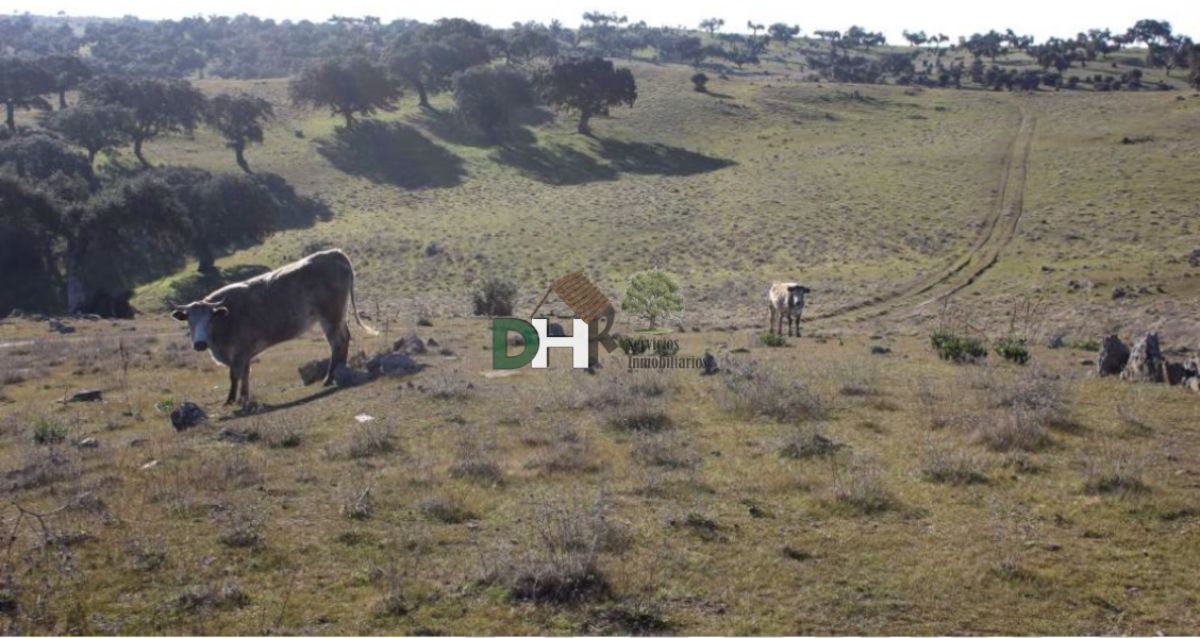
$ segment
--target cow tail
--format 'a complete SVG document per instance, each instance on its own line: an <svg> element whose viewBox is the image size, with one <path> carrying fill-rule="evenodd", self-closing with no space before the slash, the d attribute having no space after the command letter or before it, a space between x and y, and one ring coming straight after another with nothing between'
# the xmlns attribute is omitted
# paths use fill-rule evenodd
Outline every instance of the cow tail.
<svg viewBox="0 0 1200 638"><path fill-rule="evenodd" d="M352 311L356 322L368 335L375 336L379 334L378 331L364 324L361 319L358 312L355 298L354 287L355 275L354 270L347 260L347 264L350 268L351 279L350 286L350 296Z"/></svg>

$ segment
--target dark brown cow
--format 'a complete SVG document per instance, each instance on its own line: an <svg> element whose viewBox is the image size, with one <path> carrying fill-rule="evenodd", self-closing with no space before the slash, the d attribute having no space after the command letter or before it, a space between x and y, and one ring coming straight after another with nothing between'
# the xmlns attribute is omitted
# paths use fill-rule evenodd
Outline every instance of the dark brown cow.
<svg viewBox="0 0 1200 638"><path fill-rule="evenodd" d="M213 359L229 368L230 388L226 405L237 400L239 381L241 385L240 401L244 405L250 402L249 362L257 355L271 346L300 336L318 321L331 348L331 358L324 385L332 385L335 370L347 361L350 334L345 315L348 299L357 324L373 336L377 332L361 323L354 299L354 272L348 257L338 249L313 254L271 272L221 288L202 299L177 308L172 315L175 319L187 321L194 349L200 351L209 350Z"/></svg>

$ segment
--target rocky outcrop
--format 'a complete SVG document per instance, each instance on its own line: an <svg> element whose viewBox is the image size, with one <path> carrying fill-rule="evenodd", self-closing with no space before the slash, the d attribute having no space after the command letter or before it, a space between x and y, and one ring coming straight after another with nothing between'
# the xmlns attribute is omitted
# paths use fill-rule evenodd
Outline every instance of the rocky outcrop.
<svg viewBox="0 0 1200 638"><path fill-rule="evenodd" d="M1164 382L1166 362L1162 354L1157 332L1151 332L1143 335L1136 340L1130 353L1128 361L1120 375L1121 379L1129 381L1150 382Z"/></svg>
<svg viewBox="0 0 1200 638"><path fill-rule="evenodd" d="M1130 350L1115 333L1104 338L1097 359L1097 374L1102 377L1119 375L1125 367L1130 357Z"/></svg>

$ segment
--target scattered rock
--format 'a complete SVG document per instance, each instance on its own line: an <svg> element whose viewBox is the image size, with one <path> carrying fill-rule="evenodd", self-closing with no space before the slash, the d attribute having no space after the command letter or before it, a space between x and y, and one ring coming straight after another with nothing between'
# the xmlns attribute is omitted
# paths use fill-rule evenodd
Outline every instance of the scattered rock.
<svg viewBox="0 0 1200 638"><path fill-rule="evenodd" d="M424 341L414 332L393 342L393 352L402 352L413 355L421 355L427 353L427 348Z"/></svg>
<svg viewBox="0 0 1200 638"><path fill-rule="evenodd" d="M51 330L61 334L68 334L76 332L76 328L72 326L68 325L57 319L50 319L47 324Z"/></svg>
<svg viewBox="0 0 1200 638"><path fill-rule="evenodd" d="M1200 248L1197 248L1190 253L1187 259L1190 266L1195 267L1200 267Z"/></svg>
<svg viewBox="0 0 1200 638"><path fill-rule="evenodd" d="M438 347L439 343L432 337L428 339L427 338L426 345L431 348Z"/></svg>
<svg viewBox="0 0 1200 638"><path fill-rule="evenodd" d="M508 344L514 346L520 346L524 345L525 341L522 335L518 333L511 333L508 339Z"/></svg>
<svg viewBox="0 0 1200 638"><path fill-rule="evenodd" d="M367 373L373 377L381 375L391 377L402 376L414 373L422 369L422 365L416 362L408 353L401 351L379 354L367 364Z"/></svg>
<svg viewBox="0 0 1200 638"><path fill-rule="evenodd" d="M564 329L562 325L558 323L548 323L547 328L547 337L562 337L566 336Z"/></svg>
<svg viewBox="0 0 1200 638"><path fill-rule="evenodd" d="M76 444L78 448L91 449L98 448L99 444L97 440L93 437L88 437L81 440Z"/></svg>
<svg viewBox="0 0 1200 638"><path fill-rule="evenodd" d="M142 470L148 470L152 469L158 465L159 461L155 459L144 464L139 468Z"/></svg>
<svg viewBox="0 0 1200 638"><path fill-rule="evenodd" d="M1165 361L1162 354L1157 333L1145 333L1136 340L1130 352L1128 362L1120 374L1121 379L1129 381L1163 382Z"/></svg>
<svg viewBox="0 0 1200 638"><path fill-rule="evenodd" d="M1096 361L1097 375L1102 377L1120 374L1125 367L1130 357L1130 350L1120 339L1117 335L1113 334L1104 338Z"/></svg>
<svg viewBox="0 0 1200 638"><path fill-rule="evenodd" d="M1057 334L1049 338L1046 343L1046 347L1053 349L1058 349L1066 346L1065 335Z"/></svg>
<svg viewBox="0 0 1200 638"><path fill-rule="evenodd" d="M719 372L716 357L710 352L706 352L702 360L702 368L701 375L712 375Z"/></svg>
<svg viewBox="0 0 1200 638"><path fill-rule="evenodd" d="M199 406L191 402L185 402L180 406L171 411L170 416L171 424L178 432L198 425L207 421L207 415Z"/></svg>
<svg viewBox="0 0 1200 638"><path fill-rule="evenodd" d="M68 399L68 402L94 402L102 400L102 391L98 389L89 389L87 390L82 390L75 393Z"/></svg>
<svg viewBox="0 0 1200 638"><path fill-rule="evenodd" d="M337 387L342 388L346 388L361 385L369 381L371 377L368 372L361 370L357 370L345 365L341 365L334 372L334 380Z"/></svg>
<svg viewBox="0 0 1200 638"><path fill-rule="evenodd" d="M1128 294L1124 288L1120 287L1117 287L1113 289L1111 298L1114 300L1125 298Z"/></svg>
<svg viewBox="0 0 1200 638"><path fill-rule="evenodd" d="M354 417L357 423L367 423L376 419L371 415L363 413L365 414L359 414Z"/></svg>
<svg viewBox="0 0 1200 638"><path fill-rule="evenodd" d="M886 355L891 353L891 349L885 346L873 345L870 349L870 353L874 355Z"/></svg>
<svg viewBox="0 0 1200 638"><path fill-rule="evenodd" d="M1074 280L1070 280L1067 285L1068 292L1076 292L1082 290L1090 290L1095 287L1092 282L1086 279L1083 279L1078 281Z"/></svg>
<svg viewBox="0 0 1200 638"><path fill-rule="evenodd" d="M298 372L305 387L323 379L327 371L329 363L329 359L312 360L298 368Z"/></svg>

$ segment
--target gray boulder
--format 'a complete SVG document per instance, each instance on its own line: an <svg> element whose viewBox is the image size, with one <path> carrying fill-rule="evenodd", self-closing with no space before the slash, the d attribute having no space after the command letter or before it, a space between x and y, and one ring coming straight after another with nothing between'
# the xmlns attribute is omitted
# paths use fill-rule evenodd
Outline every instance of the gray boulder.
<svg viewBox="0 0 1200 638"><path fill-rule="evenodd" d="M416 362L407 352L392 352L378 355L367 364L368 373L372 376L383 376L392 377L403 376L417 372L421 369L422 365Z"/></svg>
<svg viewBox="0 0 1200 638"><path fill-rule="evenodd" d="M427 353L427 348L425 342L414 332L397 340L393 345L393 351L406 353L412 355L421 355Z"/></svg>
<svg viewBox="0 0 1200 638"><path fill-rule="evenodd" d="M334 370L334 381L337 387L344 388L358 386L370 381L370 374L365 371L356 369L343 365Z"/></svg>
<svg viewBox="0 0 1200 638"><path fill-rule="evenodd" d="M304 385L310 385L323 379L327 371L330 359L326 359L312 360L298 368L298 372Z"/></svg>
<svg viewBox="0 0 1200 638"><path fill-rule="evenodd" d="M1120 374L1121 380L1144 382L1163 382L1166 362L1162 354L1157 333L1151 332L1143 335L1136 340L1130 352L1128 362Z"/></svg>
<svg viewBox="0 0 1200 638"><path fill-rule="evenodd" d="M1102 377L1119 375L1125 367L1130 357L1130 350L1120 339L1117 335L1113 334L1105 337L1103 341L1096 361L1097 375Z"/></svg>

